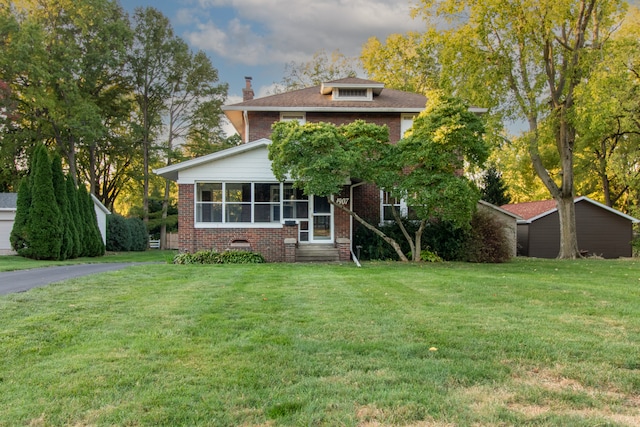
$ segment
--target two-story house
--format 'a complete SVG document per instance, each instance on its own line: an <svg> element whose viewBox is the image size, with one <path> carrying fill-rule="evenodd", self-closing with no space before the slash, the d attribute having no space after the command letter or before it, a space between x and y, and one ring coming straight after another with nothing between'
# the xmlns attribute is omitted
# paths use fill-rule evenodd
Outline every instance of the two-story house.
<svg viewBox="0 0 640 427"><path fill-rule="evenodd" d="M156 170L157 174L176 181L179 188L179 248L191 252L204 249L226 250L232 248L247 248L260 253L270 262L302 260L309 252L325 254L325 259L350 260L354 224L349 215L333 207L324 197L308 196L294 188L292 182L278 182L272 172L268 152L272 123L283 120L296 120L300 122L326 122L338 125L361 119L371 123L388 125L391 143L396 143L411 126L414 117L425 108L427 98L422 95L385 88L383 83L357 78L346 78L299 90L254 99L250 78L246 78L243 102L222 107L224 112L242 138L242 145ZM374 224L383 221L391 201L375 186L360 182L349 182L334 200L347 206Z"/></svg>

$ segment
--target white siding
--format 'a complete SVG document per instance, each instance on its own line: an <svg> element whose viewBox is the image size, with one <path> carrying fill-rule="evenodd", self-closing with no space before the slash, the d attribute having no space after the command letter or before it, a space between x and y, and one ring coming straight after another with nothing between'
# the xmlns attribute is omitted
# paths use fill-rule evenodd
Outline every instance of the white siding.
<svg viewBox="0 0 640 427"><path fill-rule="evenodd" d="M96 215L97 219L98 227L100 231L103 243L107 244L106 243L106 214L99 206L94 203L94 208Z"/></svg>
<svg viewBox="0 0 640 427"><path fill-rule="evenodd" d="M11 210L0 210L0 254L5 254L11 252L10 235L13 226L15 215L15 211Z"/></svg>
<svg viewBox="0 0 640 427"><path fill-rule="evenodd" d="M180 171L178 182L180 184L188 184L200 181L241 181L245 182L254 181L277 181L271 169L271 163L268 157L268 151L267 147L263 146L249 151L243 152L231 157L227 157Z"/></svg>

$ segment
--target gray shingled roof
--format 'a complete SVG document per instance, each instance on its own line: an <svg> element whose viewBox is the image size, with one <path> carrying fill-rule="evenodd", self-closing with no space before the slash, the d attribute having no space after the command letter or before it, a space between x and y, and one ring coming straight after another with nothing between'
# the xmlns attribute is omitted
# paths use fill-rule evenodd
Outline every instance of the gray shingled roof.
<svg viewBox="0 0 640 427"><path fill-rule="evenodd" d="M17 193L0 193L0 208L7 209L16 209L17 205Z"/></svg>
<svg viewBox="0 0 640 427"><path fill-rule="evenodd" d="M321 85L307 88L255 99L221 107L226 111L242 110L257 111L268 111L272 109L282 110L303 109L307 111L330 109L334 111L360 109L365 110L414 111L418 112L424 110L427 99L424 95L385 88L371 101L333 101L330 94L321 95ZM381 84L370 80L355 78L347 78L325 83L325 85L338 84L352 84L356 86L361 86Z"/></svg>

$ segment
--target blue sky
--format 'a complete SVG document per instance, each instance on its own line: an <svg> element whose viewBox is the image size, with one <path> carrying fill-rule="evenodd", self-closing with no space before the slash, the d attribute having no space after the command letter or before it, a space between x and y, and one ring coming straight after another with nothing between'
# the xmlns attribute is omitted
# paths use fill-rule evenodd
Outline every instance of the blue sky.
<svg viewBox="0 0 640 427"><path fill-rule="evenodd" d="M425 26L418 20L412 20L409 15L411 0L319 0L306 2L289 0L119 0L123 7L130 13L137 7L154 6L169 18L176 34L188 43L193 50L203 50L209 57L219 72L220 81L230 84L228 104L241 101L241 91L245 84L243 76L252 76L255 96L265 96L273 84L282 80L285 64L294 61L298 63L309 61L314 53L322 49L329 53L337 49L346 56L358 56L362 46L370 36L376 36L383 40L391 33L404 33L411 30L421 30Z"/></svg>

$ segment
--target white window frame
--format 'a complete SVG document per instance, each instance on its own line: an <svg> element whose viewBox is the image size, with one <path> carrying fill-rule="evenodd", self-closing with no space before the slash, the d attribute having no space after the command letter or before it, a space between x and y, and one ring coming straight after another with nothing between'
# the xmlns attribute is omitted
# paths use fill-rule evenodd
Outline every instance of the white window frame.
<svg viewBox="0 0 640 427"><path fill-rule="evenodd" d="M198 181L194 183L194 209L193 216L195 228L281 228L283 225L282 210L282 183L266 181ZM250 202L227 202L227 184L250 184L251 198ZM227 222L227 207L230 205L240 205L249 203L251 222ZM198 221L198 209L204 203L211 203L212 206L217 205L221 206L221 222L210 222ZM198 200L200 195L200 185L204 184L221 184L222 200L218 202L203 202ZM267 202L256 202L256 197L255 188L256 184L264 184L272 186L270 192L272 199L277 193L277 201ZM263 206L270 205L271 218L279 217L269 222L256 222L255 218L256 214L255 210L257 206Z"/></svg>
<svg viewBox="0 0 640 427"><path fill-rule="evenodd" d="M300 124L302 125L306 123L306 113L304 112L281 112L280 115L280 121L296 121Z"/></svg>
<svg viewBox="0 0 640 427"><path fill-rule="evenodd" d="M380 189L380 225L391 223L395 219L385 219L384 212L384 208L392 205L391 203L384 203L391 198L388 192ZM398 202L400 203L393 203L393 205L399 207L399 213L401 217L405 217L408 212L408 207L404 199L399 199Z"/></svg>
<svg viewBox="0 0 640 427"><path fill-rule="evenodd" d="M406 114L401 114L400 135L400 139L404 138L405 134L408 130L412 128L413 124L414 121L417 116L417 114L409 113L408 114L404 113Z"/></svg>

